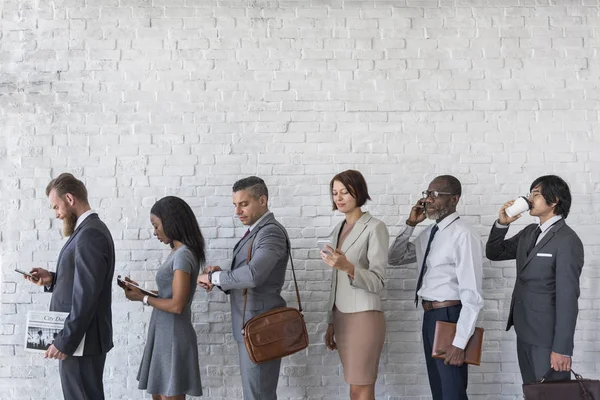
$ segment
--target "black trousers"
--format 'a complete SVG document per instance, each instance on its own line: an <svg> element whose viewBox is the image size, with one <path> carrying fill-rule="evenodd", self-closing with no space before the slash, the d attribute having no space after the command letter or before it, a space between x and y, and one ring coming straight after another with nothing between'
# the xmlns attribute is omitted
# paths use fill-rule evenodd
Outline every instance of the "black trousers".
<svg viewBox="0 0 600 400"><path fill-rule="evenodd" d="M64 360L59 362L59 371L64 399L67 400L104 400L103 373L106 358L106 354L100 355L75 357L69 356Z"/></svg>
<svg viewBox="0 0 600 400"><path fill-rule="evenodd" d="M523 382L524 383L529 383L541 380L541 379L550 369L550 361L551 349L528 344L517 339L517 351L519 366ZM552 371L547 377L547 381L556 380L570 380L571 378L570 372L566 372Z"/></svg>
<svg viewBox="0 0 600 400"><path fill-rule="evenodd" d="M455 306L437 309L433 309L424 313L422 331L425 356L430 386L433 398L433 400L464 400L468 399L466 392L468 381L468 367L466 363L459 367L447 365L441 360L435 359L431 356L432 352L436 321L452 322L457 323L462 306L457 305Z"/></svg>

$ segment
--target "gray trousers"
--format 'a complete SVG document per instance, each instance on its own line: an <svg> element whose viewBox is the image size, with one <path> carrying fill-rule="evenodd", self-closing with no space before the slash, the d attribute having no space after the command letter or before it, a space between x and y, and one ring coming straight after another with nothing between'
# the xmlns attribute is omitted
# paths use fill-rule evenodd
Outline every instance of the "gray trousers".
<svg viewBox="0 0 600 400"><path fill-rule="evenodd" d="M238 349L240 365L240 369L243 387L243 400L276 400L277 396L276 392L278 383L281 361L280 359L261 364L254 364L249 357L244 343L238 343Z"/></svg>
<svg viewBox="0 0 600 400"><path fill-rule="evenodd" d="M550 369L550 357L552 350L548 348L541 347L525 343L517 339L517 352L519 365L522 377L523 383L529 383L541 380L541 379ZM570 372L560 372L554 371L548 375L547 380L570 380Z"/></svg>
<svg viewBox="0 0 600 400"><path fill-rule="evenodd" d="M62 361L59 361L59 375L60 375L63 394L65 400L104 400L103 373L106 358L106 354L100 355L75 357L71 356Z"/></svg>

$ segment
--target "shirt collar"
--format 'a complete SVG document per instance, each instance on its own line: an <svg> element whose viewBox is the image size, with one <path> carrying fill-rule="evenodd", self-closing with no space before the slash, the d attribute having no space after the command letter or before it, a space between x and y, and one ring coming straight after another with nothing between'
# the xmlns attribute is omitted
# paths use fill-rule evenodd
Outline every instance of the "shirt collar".
<svg viewBox="0 0 600 400"><path fill-rule="evenodd" d="M548 230L550 227L563 218L562 215L555 215L549 219L544 223L540 225L539 226L542 233Z"/></svg>
<svg viewBox="0 0 600 400"><path fill-rule="evenodd" d="M273 213L270 211L268 211L260 217L257 221L248 228L251 231L267 216Z"/></svg>
<svg viewBox="0 0 600 400"><path fill-rule="evenodd" d="M447 227L459 217L458 212L455 212L447 216L441 221L437 224L438 227L441 232L443 230Z"/></svg>
<svg viewBox="0 0 600 400"><path fill-rule="evenodd" d="M76 222L75 229L77 229L85 219L95 212L94 211L90 209L79 216Z"/></svg>

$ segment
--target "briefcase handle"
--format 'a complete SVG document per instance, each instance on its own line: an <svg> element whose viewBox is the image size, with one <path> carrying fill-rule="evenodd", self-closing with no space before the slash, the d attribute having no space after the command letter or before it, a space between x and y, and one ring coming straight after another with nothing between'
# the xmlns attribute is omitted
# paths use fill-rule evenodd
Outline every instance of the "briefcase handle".
<svg viewBox="0 0 600 400"><path fill-rule="evenodd" d="M554 369L550 368L547 372L542 378L539 382L540 383L544 383L554 371ZM571 369L570 370L570 371L574 376L577 381L583 381L584 378Z"/></svg>
<svg viewBox="0 0 600 400"><path fill-rule="evenodd" d="M573 374L581 389L583 398L587 400L594 400L591 394L588 392L583 384L584 378L580 375L576 373L571 369L570 368L570 372ZM551 367L550 370L544 375L540 381L540 383L544 383L545 380L551 375L554 370Z"/></svg>

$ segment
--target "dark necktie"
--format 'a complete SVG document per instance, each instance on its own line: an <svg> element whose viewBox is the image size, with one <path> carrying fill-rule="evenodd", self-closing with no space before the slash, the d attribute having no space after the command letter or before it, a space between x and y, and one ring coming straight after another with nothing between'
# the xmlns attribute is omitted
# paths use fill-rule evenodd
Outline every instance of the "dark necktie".
<svg viewBox="0 0 600 400"><path fill-rule="evenodd" d="M542 227L538 226L534 234L532 241L528 250L526 254L527 254L527 257L536 245L537 241L541 233L541 228Z"/></svg>
<svg viewBox="0 0 600 400"><path fill-rule="evenodd" d="M423 282L423 278L426 271L427 267L426 261L431 248L431 244L433 240L436 233L439 229L438 225L436 223L431 230L428 242L424 256L422 266L418 280L416 289L415 294L415 305L418 306L418 294L417 294L421 287Z"/></svg>
<svg viewBox="0 0 600 400"><path fill-rule="evenodd" d="M248 229L243 236L236 244L234 247L234 252L243 240L244 239L250 234L250 230L248 227Z"/></svg>

